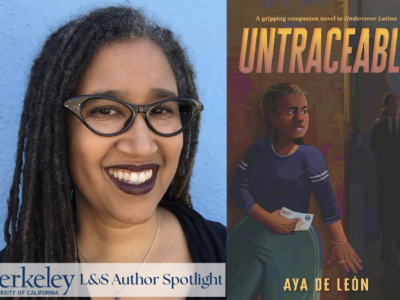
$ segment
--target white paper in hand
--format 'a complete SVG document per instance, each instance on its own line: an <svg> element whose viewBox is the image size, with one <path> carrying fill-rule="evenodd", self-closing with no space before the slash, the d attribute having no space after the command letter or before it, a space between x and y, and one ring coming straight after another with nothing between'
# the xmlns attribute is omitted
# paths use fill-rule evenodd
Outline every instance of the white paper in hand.
<svg viewBox="0 0 400 300"><path fill-rule="evenodd" d="M310 227L312 223L313 218L313 214L306 213L308 214L293 211L284 207L280 210L280 215L288 219L293 219L297 218L301 220L297 223L295 228L294 231L301 231L308 230Z"/></svg>

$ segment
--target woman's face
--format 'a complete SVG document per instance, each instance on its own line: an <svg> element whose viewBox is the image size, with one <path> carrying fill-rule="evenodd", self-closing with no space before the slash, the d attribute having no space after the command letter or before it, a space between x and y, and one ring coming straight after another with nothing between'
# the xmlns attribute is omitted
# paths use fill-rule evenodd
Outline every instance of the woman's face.
<svg viewBox="0 0 400 300"><path fill-rule="evenodd" d="M307 131L309 123L309 119L306 96L303 94L296 93L296 94L285 95L283 99L279 101L279 105L276 113L269 113L268 116L270 121L279 129L281 133L291 138L300 138L304 136Z"/></svg>
<svg viewBox="0 0 400 300"><path fill-rule="evenodd" d="M76 116L69 114L68 119L69 145L69 167L76 189L79 215L92 216L102 221L111 220L129 224L139 224L149 219L155 211L157 205L166 191L176 172L183 143L183 134L171 137L163 137L148 129L143 113L138 113L131 127L122 134L112 137L102 137L91 132ZM178 97L177 85L173 71L162 49L149 39L139 39L131 41L114 43L103 48L94 58L79 84L75 95L92 95L105 94L135 105L147 105L161 100ZM136 178L134 185L130 178ZM123 179L117 177L121 172Z"/></svg>

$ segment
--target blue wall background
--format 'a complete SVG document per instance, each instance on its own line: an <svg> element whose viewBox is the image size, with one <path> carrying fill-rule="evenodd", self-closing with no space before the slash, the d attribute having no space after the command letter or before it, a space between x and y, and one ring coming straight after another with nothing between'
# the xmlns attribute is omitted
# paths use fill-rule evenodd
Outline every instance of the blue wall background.
<svg viewBox="0 0 400 300"><path fill-rule="evenodd" d="M191 192L195 209L205 217L226 224L226 4L225 0L211 1L197 1L175 0L135 0L118 2L103 0L42 0L38 1L26 0L1 0L0 5L1 24L0 29L0 134L2 142L0 148L0 228L2 228L7 212L7 199L12 180L21 110L31 67L34 59L49 34L68 20L91 9L116 4L126 4L144 8L149 16L154 17L179 35L197 72L197 83L201 101L206 106L203 112L199 146L192 181ZM0 250L6 245L0 232Z"/></svg>

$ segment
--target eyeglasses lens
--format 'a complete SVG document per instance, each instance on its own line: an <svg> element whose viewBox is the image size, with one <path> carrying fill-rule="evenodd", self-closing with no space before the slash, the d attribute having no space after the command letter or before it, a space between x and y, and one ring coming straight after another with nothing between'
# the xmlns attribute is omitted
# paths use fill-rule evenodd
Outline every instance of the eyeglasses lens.
<svg viewBox="0 0 400 300"><path fill-rule="evenodd" d="M104 134L113 134L118 132L125 128L131 121L132 117L132 112L130 108L123 104L113 100L100 98L98 99L91 99L85 102L82 107L82 115L88 125L93 129ZM172 134L177 132L185 126L190 121L192 114L192 107L189 102L178 100L172 100L160 104L152 108L149 112L148 120L155 130L163 134Z"/></svg>
<svg viewBox="0 0 400 300"><path fill-rule="evenodd" d="M83 104L82 111L82 115L88 125L95 130L101 133L106 134L112 134L118 132L123 129L125 125L129 122L132 116L132 112L128 107L123 104L116 101L111 100L107 99L90 99Z"/></svg>
<svg viewBox="0 0 400 300"><path fill-rule="evenodd" d="M190 121L192 113L192 109L190 104L187 101L173 100L171 101L165 102L153 107L149 113L149 121L155 130L163 134L172 134L182 129Z"/></svg>

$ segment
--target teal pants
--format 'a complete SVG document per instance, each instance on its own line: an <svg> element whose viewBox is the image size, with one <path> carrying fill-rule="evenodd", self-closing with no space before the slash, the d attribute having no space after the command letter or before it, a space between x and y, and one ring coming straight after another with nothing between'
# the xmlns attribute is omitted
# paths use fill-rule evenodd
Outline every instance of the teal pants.
<svg viewBox="0 0 400 300"><path fill-rule="evenodd" d="M318 233L313 224L308 231L293 232L286 235L282 235L275 232L248 216L245 216L228 231L227 280L227 300L255 300L261 294L261 300L301 300L319 300L319 292L315 291L315 278L321 278L322 272L322 244ZM284 291L285 281L289 278L292 291ZM306 281L308 290L299 291L303 277ZM293 291L294 287L293 278L299 279L297 290Z"/></svg>

